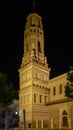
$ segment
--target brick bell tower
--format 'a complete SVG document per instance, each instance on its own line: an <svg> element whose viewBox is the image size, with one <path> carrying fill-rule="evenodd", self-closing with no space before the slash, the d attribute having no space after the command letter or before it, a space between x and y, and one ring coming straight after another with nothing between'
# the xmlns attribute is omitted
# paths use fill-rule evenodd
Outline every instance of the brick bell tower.
<svg viewBox="0 0 73 130"><path fill-rule="evenodd" d="M19 111L23 110L24 108L25 112L26 127L32 127L39 128L48 127L48 110L46 105L44 104L49 101L49 93L48 82L50 74L50 69L48 66L47 62L47 58L44 53L44 32L43 28L42 19L37 13L30 13L27 17L24 34L24 54L23 54L21 67L19 69L19 80L20 84L19 95ZM22 114L19 114L19 118L20 126L21 126L23 121L22 120Z"/></svg>

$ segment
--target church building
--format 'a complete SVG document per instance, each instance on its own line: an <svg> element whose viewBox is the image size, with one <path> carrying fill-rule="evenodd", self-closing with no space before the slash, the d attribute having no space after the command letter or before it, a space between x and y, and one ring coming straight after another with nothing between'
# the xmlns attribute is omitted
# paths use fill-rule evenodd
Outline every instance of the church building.
<svg viewBox="0 0 73 130"><path fill-rule="evenodd" d="M45 42L44 39L44 33L42 19L37 13L30 13L27 17L24 33L24 53L22 59L22 63L19 69L19 87L20 85L19 92L19 120L20 126L22 126L23 118L22 113L20 113L21 110L25 110L25 114L26 126L28 129L29 127L36 128L48 128L52 129L57 128L61 129L62 128L73 129L73 100L66 97L65 96L65 86L67 82L67 73L65 73L61 75L54 78L50 79L50 73L51 69L48 64L47 61L47 57L45 56L44 49Z"/></svg>

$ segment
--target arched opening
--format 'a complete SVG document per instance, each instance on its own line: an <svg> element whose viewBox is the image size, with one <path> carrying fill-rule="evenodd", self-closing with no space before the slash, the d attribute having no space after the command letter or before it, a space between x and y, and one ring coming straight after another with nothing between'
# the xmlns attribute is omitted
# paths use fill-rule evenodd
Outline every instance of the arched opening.
<svg viewBox="0 0 73 130"><path fill-rule="evenodd" d="M64 116L63 119L63 126L68 126L68 120L66 116Z"/></svg>
<svg viewBox="0 0 73 130"><path fill-rule="evenodd" d="M68 123L68 115L66 111L64 110L62 114L62 126L69 126Z"/></svg>

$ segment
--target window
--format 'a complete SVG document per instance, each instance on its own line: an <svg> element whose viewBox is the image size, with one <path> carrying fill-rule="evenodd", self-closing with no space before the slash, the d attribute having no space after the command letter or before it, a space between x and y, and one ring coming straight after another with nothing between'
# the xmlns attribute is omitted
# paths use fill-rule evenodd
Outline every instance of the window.
<svg viewBox="0 0 73 130"><path fill-rule="evenodd" d="M41 52L41 48L39 40L38 43L38 51Z"/></svg>
<svg viewBox="0 0 73 130"><path fill-rule="evenodd" d="M62 85L60 85L59 90L60 95L62 92Z"/></svg>
<svg viewBox="0 0 73 130"><path fill-rule="evenodd" d="M68 122L67 124L68 120L67 117L64 116L63 119L63 126L68 126Z"/></svg>
<svg viewBox="0 0 73 130"><path fill-rule="evenodd" d="M57 88L53 87L53 95L56 95L56 89Z"/></svg>
<svg viewBox="0 0 73 130"><path fill-rule="evenodd" d="M62 114L63 115L67 115L67 112L64 110Z"/></svg>
<svg viewBox="0 0 73 130"><path fill-rule="evenodd" d="M36 102L36 94L34 94L34 102Z"/></svg>
<svg viewBox="0 0 73 130"><path fill-rule="evenodd" d="M40 103L42 103L42 95L40 95Z"/></svg>
<svg viewBox="0 0 73 130"><path fill-rule="evenodd" d="M62 114L62 118L63 116L62 121L62 126L68 126L68 116L66 111L64 110Z"/></svg>

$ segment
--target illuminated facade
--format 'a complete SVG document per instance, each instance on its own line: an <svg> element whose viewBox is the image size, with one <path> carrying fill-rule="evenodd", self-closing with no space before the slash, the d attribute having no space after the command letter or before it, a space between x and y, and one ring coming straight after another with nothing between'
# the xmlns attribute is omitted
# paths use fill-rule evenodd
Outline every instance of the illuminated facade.
<svg viewBox="0 0 73 130"><path fill-rule="evenodd" d="M44 53L44 32L43 28L42 19L37 13L32 13L28 15L25 27L24 36L24 52L21 66L19 70L20 87L19 94L19 109L20 111L24 109L26 113L26 127L31 127L42 128L46 127L53 128L65 128L63 127L73 128L73 101L71 100L66 100L67 98L63 95L65 95L64 92L65 88L64 87L67 81L66 80L66 74L64 74L52 79L50 79L50 68L48 67L47 58ZM22 116L20 113L20 126L21 126L23 121ZM71 114L72 112L72 116Z"/></svg>

